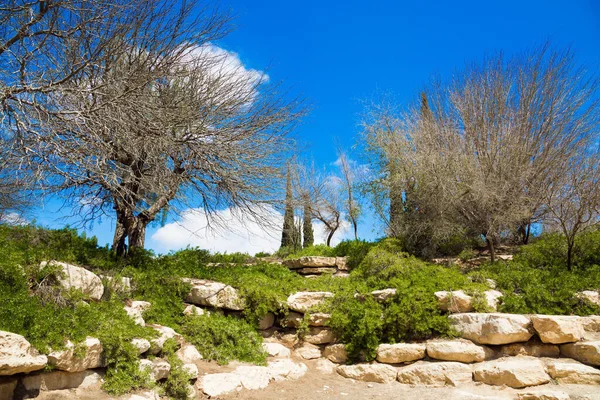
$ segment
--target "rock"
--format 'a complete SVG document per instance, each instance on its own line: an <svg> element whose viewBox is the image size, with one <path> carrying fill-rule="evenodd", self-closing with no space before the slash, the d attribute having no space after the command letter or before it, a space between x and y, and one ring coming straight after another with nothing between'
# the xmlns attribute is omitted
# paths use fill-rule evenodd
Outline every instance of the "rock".
<svg viewBox="0 0 600 400"><path fill-rule="evenodd" d="M165 342L169 339L174 339L180 343L183 341L183 337L172 329L168 327L155 324L147 325L159 332L160 336L157 338L150 340L151 344L151 354L155 355L159 353L162 349Z"/></svg>
<svg viewBox="0 0 600 400"><path fill-rule="evenodd" d="M591 316L581 317L580 316L581 322L581 323L585 332L600 332L600 316L596 315Z"/></svg>
<svg viewBox="0 0 600 400"><path fill-rule="evenodd" d="M498 354L501 356L517 356L519 355L537 357L559 357L560 353L560 348L556 345L543 343L536 341L530 341L523 343L515 343L501 346L498 350Z"/></svg>
<svg viewBox="0 0 600 400"><path fill-rule="evenodd" d="M390 383L396 380L397 374L396 368L385 364L356 364L354 365L340 365L335 369L340 375L344 377L366 382Z"/></svg>
<svg viewBox="0 0 600 400"><path fill-rule="evenodd" d="M325 344L334 342L336 338L332 330L326 328L318 327L311 327L308 334L304 337L304 341L313 344Z"/></svg>
<svg viewBox="0 0 600 400"><path fill-rule="evenodd" d="M151 376L153 380L158 381L167 378L170 372L171 367L169 363L165 360L160 358L156 358L153 360L149 360L145 359L140 361L140 368L150 368Z"/></svg>
<svg viewBox="0 0 600 400"><path fill-rule="evenodd" d="M544 384L549 382L551 378L545 371L545 367L542 361L536 358L522 357L512 357L480 363L474 366L473 377L475 381L487 384L500 386L505 385L514 388L520 388Z"/></svg>
<svg viewBox="0 0 600 400"><path fill-rule="evenodd" d="M400 343L396 344L380 344L377 349L377 361L383 363L393 364L413 361L421 359L425 357L426 349L426 344Z"/></svg>
<svg viewBox="0 0 600 400"><path fill-rule="evenodd" d="M236 368L236 369L233 373L238 375L240 379L241 385L246 389L250 390L254 390L263 389L267 387L269 383L271 378L271 374L268 368L263 366L241 366Z"/></svg>
<svg viewBox="0 0 600 400"><path fill-rule="evenodd" d="M278 343L263 343L262 346L264 351L271 357L280 357L289 358L291 354L290 350L286 347Z"/></svg>
<svg viewBox="0 0 600 400"><path fill-rule="evenodd" d="M431 340L426 343L427 350L427 354L430 358L447 361L455 361L464 363L481 362L492 358L494 354L493 350L485 346L475 344L469 340L461 339L457 339L455 340Z"/></svg>
<svg viewBox="0 0 600 400"><path fill-rule="evenodd" d="M274 323L275 319L275 318L274 314L269 312L259 320L259 330L266 330L272 327Z"/></svg>
<svg viewBox="0 0 600 400"><path fill-rule="evenodd" d="M304 317L304 314L292 311L289 311L285 317L281 319L280 324L283 327L293 328L298 329L301 325L303 321Z"/></svg>
<svg viewBox="0 0 600 400"><path fill-rule="evenodd" d="M509 261L513 259L513 255L511 254L507 254L509 255L496 255L496 257L498 260Z"/></svg>
<svg viewBox="0 0 600 400"><path fill-rule="evenodd" d="M347 257L336 257L336 266L338 270L343 271L349 271L349 267L347 265Z"/></svg>
<svg viewBox="0 0 600 400"><path fill-rule="evenodd" d="M584 341L586 342L581 342L566 344L560 346L561 355L588 364L596 366L600 366L600 341Z"/></svg>
<svg viewBox="0 0 600 400"><path fill-rule="evenodd" d="M102 367L102 345L97 338L87 337L83 343L76 345L69 341L67 342L66 349L58 351L52 351L48 356L48 364L54 366L56 369L69 372L78 372L90 369ZM84 353L80 359L79 352Z"/></svg>
<svg viewBox="0 0 600 400"><path fill-rule="evenodd" d="M492 279L487 278L486 280L485 278L485 282L488 287L492 289L496 289L497 285L496 281Z"/></svg>
<svg viewBox="0 0 600 400"><path fill-rule="evenodd" d="M546 343L559 344L580 341L584 336L584 331L580 317L574 316L532 315L531 319L534 328L537 332L542 342Z"/></svg>
<svg viewBox="0 0 600 400"><path fill-rule="evenodd" d="M460 290L451 292L447 291L439 291L434 293L438 301L438 306L441 310L450 312L455 313L460 313L469 312L473 310L472 302L472 298L463 291Z"/></svg>
<svg viewBox="0 0 600 400"><path fill-rule="evenodd" d="M73 372L59 371L54 371L29 375L23 377L22 382L25 391L35 393L39 391L48 391L81 388L86 388L102 382L102 375L95 371L89 370L84 371Z"/></svg>
<svg viewBox="0 0 600 400"><path fill-rule="evenodd" d="M337 269L334 267L319 267L321 268L313 267L308 267L304 268L298 269L295 271L302 275L307 275L314 274L318 275L325 274L332 274L336 273Z"/></svg>
<svg viewBox="0 0 600 400"><path fill-rule="evenodd" d="M196 380L198 377L199 373L198 368L196 364L190 363L185 363L182 368L189 376L190 374L190 380Z"/></svg>
<svg viewBox="0 0 600 400"><path fill-rule="evenodd" d="M188 364L192 364L197 362L203 359L202 355L199 352L195 346L186 342L181 345L181 347L177 350L176 355L183 363Z"/></svg>
<svg viewBox="0 0 600 400"><path fill-rule="evenodd" d="M454 314L449 316L450 324L460 333L463 338L471 340L479 344L490 344L497 345L528 341L533 334L530 331L531 320L527 316L516 314L488 313L462 313L460 314Z"/></svg>
<svg viewBox="0 0 600 400"><path fill-rule="evenodd" d="M324 348L322 355L332 362L336 363L341 364L346 362L348 358L347 353L345 349L345 344L332 344L334 345L329 345Z"/></svg>
<svg viewBox="0 0 600 400"><path fill-rule="evenodd" d="M339 271L332 275L332 277L339 278L347 278L351 275L347 272L343 271Z"/></svg>
<svg viewBox="0 0 600 400"><path fill-rule="evenodd" d="M600 384L600 370L590 366L585 365L574 360L568 359L546 359L544 361L546 365L546 370L548 374L560 384L590 384L595 385Z"/></svg>
<svg viewBox="0 0 600 400"><path fill-rule="evenodd" d="M371 293L371 294L376 301L380 302L384 302L392 298L396 295L397 291L397 289L393 288L387 288L389 289L376 290L372 292Z"/></svg>
<svg viewBox="0 0 600 400"><path fill-rule="evenodd" d="M451 386L458 386L464 384L472 383L472 366L463 364L459 362L431 362L419 361L415 363L398 369L398 373L397 380L401 383L415 385L440 386L450 385Z"/></svg>
<svg viewBox="0 0 600 400"><path fill-rule="evenodd" d="M129 395L126 399L127 400L160 400L160 396L157 392L153 391L145 391L143 392Z"/></svg>
<svg viewBox="0 0 600 400"><path fill-rule="evenodd" d="M583 301L586 301L595 305L596 305L600 306L600 293L597 291L588 291L590 290L586 291L578 292L576 295L577 298Z"/></svg>
<svg viewBox="0 0 600 400"><path fill-rule="evenodd" d="M295 350L296 354L304 359L310 360L311 359L316 359L321 357L321 350L319 347L309 343L305 343L300 347Z"/></svg>
<svg viewBox="0 0 600 400"><path fill-rule="evenodd" d="M294 259L284 260L283 265L290 269L297 269L307 267L324 267L337 268L336 257L309 256L307 256Z"/></svg>
<svg viewBox="0 0 600 400"><path fill-rule="evenodd" d="M5 331L0 331L0 376L11 375L19 373L26 373L42 369L46 366L48 360L46 356L39 354L23 336Z"/></svg>
<svg viewBox="0 0 600 400"><path fill-rule="evenodd" d="M61 262L55 261L45 262L45 261L40 264L40 269L49 266L57 266L61 267L63 276L57 276L57 279L60 285L67 290L74 289L78 290L88 297L93 300L100 300L104 292L104 287L100 278L100 277L84 268Z"/></svg>
<svg viewBox="0 0 600 400"><path fill-rule="evenodd" d="M183 312L183 314L187 316L192 315L203 315L205 314L210 315L210 313L201 308L191 304L187 304Z"/></svg>
<svg viewBox="0 0 600 400"><path fill-rule="evenodd" d="M496 290L488 290L483 293L488 308L494 311L496 311L500 302L501 297L503 297L503 295L500 291Z"/></svg>
<svg viewBox="0 0 600 400"><path fill-rule="evenodd" d="M302 363L295 363L288 359L279 359L274 361L268 362L267 367L269 371L271 378L276 381L280 381L288 379L298 379L305 375L308 369L306 365Z"/></svg>
<svg viewBox="0 0 600 400"><path fill-rule="evenodd" d="M327 359L323 358L317 360L316 366L315 368L319 371L326 374L331 374L335 372L336 366L333 362Z"/></svg>
<svg viewBox="0 0 600 400"><path fill-rule="evenodd" d="M131 340L132 345L137 348L140 355L146 352L150 349L151 345L149 341L145 339L141 338L136 338Z"/></svg>
<svg viewBox="0 0 600 400"><path fill-rule="evenodd" d="M184 281L192 284L192 288L190 292L185 298L186 301L197 305L219 308L222 308L239 311L244 309L245 305L243 300L236 289L228 285L218 282L208 280L192 279L184 279Z"/></svg>
<svg viewBox="0 0 600 400"><path fill-rule="evenodd" d="M218 373L216 374L208 374L199 378L199 385L202 389L203 393L211 397L215 397L236 391L241 390L242 386L240 376L234 373Z"/></svg>
<svg viewBox="0 0 600 400"><path fill-rule="evenodd" d="M321 304L328 298L333 297L333 294L329 292L299 292L289 296L287 300L288 307L292 310L302 313L306 313L310 309Z"/></svg>
<svg viewBox="0 0 600 400"><path fill-rule="evenodd" d="M536 389L531 391L521 392L517 394L517 400L569 400L570 396L565 392L552 389Z"/></svg>
<svg viewBox="0 0 600 400"><path fill-rule="evenodd" d="M131 278L127 277L121 277L117 279L111 276L100 275L99 277L104 281L108 283L108 287L113 291L119 293L126 294L130 293L132 289L131 284Z"/></svg>
<svg viewBox="0 0 600 400"><path fill-rule="evenodd" d="M14 396L14 392L17 385L18 381L17 379L9 378L0 378L0 400L13 400Z"/></svg>
<svg viewBox="0 0 600 400"><path fill-rule="evenodd" d="M331 315L326 313L312 313L310 314L309 315L309 326L321 327L326 326L327 326L331 317Z"/></svg>
<svg viewBox="0 0 600 400"><path fill-rule="evenodd" d="M143 312L147 310L151 307L151 303L144 301L130 301L124 308L127 314L133 319L134 319L135 323L141 326L145 326L145 322L143 318Z"/></svg>
<svg viewBox="0 0 600 400"><path fill-rule="evenodd" d="M290 347L295 347L299 342L299 340L297 334L293 333L286 333L288 334L284 334L279 337L279 341L285 346Z"/></svg>

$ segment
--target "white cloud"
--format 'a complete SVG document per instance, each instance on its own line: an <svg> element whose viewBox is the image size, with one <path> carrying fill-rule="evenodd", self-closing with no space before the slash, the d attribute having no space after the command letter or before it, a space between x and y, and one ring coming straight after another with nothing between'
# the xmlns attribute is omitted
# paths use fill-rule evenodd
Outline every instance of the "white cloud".
<svg viewBox="0 0 600 400"><path fill-rule="evenodd" d="M219 229L207 227L207 220L204 212L197 209L189 209L183 213L180 221L168 224L156 231L151 237L155 249L159 252L166 252L183 248L187 246L204 248L214 252L244 252L252 254L263 251L271 253L278 250L280 244L283 219L282 214L273 209L267 209L259 214L260 223L239 212L228 208L218 212L217 217L222 221L221 225L225 227ZM325 243L324 227L322 223L313 222L316 244ZM348 238L348 225L344 224L340 230L333 236L332 245L336 245L342 240Z"/></svg>
<svg viewBox="0 0 600 400"><path fill-rule="evenodd" d="M30 221L26 219L21 215L19 213L13 212L9 212L9 213L1 215L0 216L0 222L8 225L19 226L27 225L31 222Z"/></svg>

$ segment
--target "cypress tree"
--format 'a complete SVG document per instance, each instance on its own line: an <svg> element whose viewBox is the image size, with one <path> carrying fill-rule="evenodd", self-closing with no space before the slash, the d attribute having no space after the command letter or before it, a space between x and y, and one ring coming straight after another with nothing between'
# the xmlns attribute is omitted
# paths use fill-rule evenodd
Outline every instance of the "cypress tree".
<svg viewBox="0 0 600 400"><path fill-rule="evenodd" d="M281 248L288 248L293 246L295 225L294 220L293 193L292 191L291 174L290 166L289 163L287 168L286 187L286 191L285 208L281 244Z"/></svg>
<svg viewBox="0 0 600 400"><path fill-rule="evenodd" d="M306 193L304 194L303 225L303 247L305 248L314 245L314 233L312 225L312 213L310 199L309 195Z"/></svg>

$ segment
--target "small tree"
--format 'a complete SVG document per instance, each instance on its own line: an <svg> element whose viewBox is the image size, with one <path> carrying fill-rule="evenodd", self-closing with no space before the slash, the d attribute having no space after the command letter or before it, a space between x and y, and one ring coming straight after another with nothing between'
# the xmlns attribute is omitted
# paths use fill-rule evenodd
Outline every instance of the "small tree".
<svg viewBox="0 0 600 400"><path fill-rule="evenodd" d="M356 192L356 188L359 177L359 172L354 162L347 157L346 153L338 149L338 159L341 176L340 182L341 181L345 195L344 201L345 205L345 213L353 229L355 240L358 240L358 221L360 217L361 211L360 205L357 198Z"/></svg>
<svg viewBox="0 0 600 400"><path fill-rule="evenodd" d="M286 181L286 188L285 207L283 223L281 245L282 248L291 248L293 245L296 227L295 225L294 212L294 202L292 186L291 166L288 162L287 168Z"/></svg>
<svg viewBox="0 0 600 400"><path fill-rule="evenodd" d="M312 224L312 208L310 196L308 192L303 193L303 225L302 223L303 231L303 247L306 248L314 245L314 232Z"/></svg>

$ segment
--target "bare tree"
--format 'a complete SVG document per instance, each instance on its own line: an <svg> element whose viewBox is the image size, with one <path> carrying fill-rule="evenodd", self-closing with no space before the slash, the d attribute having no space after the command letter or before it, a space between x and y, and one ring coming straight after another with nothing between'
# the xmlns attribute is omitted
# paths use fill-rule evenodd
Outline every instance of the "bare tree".
<svg viewBox="0 0 600 400"><path fill-rule="evenodd" d="M349 159L345 152L338 148L338 161L341 175L340 179L345 193L344 199L346 215L353 228L355 240L358 240L358 235L357 231L358 221L361 213L361 209L356 194L356 190L357 184L360 178L358 169L355 162Z"/></svg>

